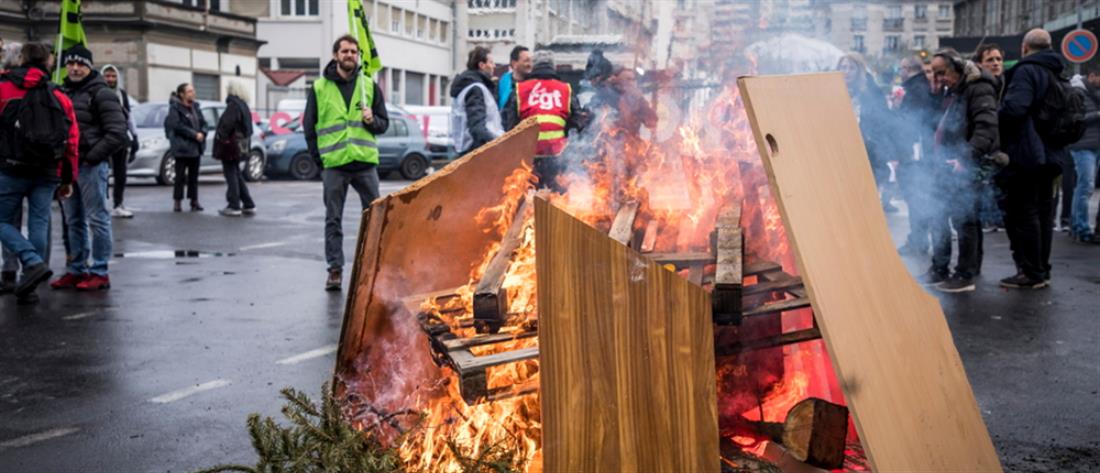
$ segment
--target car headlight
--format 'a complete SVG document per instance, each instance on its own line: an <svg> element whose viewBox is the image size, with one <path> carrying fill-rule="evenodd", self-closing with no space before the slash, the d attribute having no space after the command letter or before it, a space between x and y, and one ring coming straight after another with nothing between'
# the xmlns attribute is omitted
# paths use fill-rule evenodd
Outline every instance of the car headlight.
<svg viewBox="0 0 1100 473"><path fill-rule="evenodd" d="M270 151L274 153L279 153L283 152L287 144L287 140L283 139L279 140L273 142L270 147Z"/></svg>
<svg viewBox="0 0 1100 473"><path fill-rule="evenodd" d="M140 144L141 149L146 150L151 150L160 148L164 148L169 146L168 140L163 137L155 137L142 140Z"/></svg>

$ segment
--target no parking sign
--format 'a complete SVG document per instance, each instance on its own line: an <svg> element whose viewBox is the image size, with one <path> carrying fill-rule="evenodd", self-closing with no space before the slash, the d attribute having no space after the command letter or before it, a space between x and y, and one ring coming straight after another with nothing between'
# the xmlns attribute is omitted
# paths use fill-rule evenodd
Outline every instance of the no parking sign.
<svg viewBox="0 0 1100 473"><path fill-rule="evenodd" d="M1097 51L1098 44L1097 37L1090 31L1083 29L1077 29L1067 34L1063 39L1061 47L1063 56L1069 61L1073 63L1080 64L1088 61L1093 58Z"/></svg>

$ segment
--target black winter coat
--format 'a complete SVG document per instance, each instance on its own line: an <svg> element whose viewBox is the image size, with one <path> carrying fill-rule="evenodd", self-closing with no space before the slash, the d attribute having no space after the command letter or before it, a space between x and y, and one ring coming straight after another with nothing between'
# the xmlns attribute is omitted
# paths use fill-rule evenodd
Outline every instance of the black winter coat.
<svg viewBox="0 0 1100 473"><path fill-rule="evenodd" d="M1100 91L1086 83L1085 89L1081 92L1085 94L1084 103L1086 111L1085 118L1086 131L1079 141L1068 147L1069 150L1090 150L1096 152L1100 152Z"/></svg>
<svg viewBox="0 0 1100 473"><path fill-rule="evenodd" d="M1060 75L1064 68L1064 64L1057 54L1050 50L1044 50L1025 57L1005 73L1006 88L999 114L999 125L1003 151L1010 157L1010 163L1001 173L999 177L1005 178L1032 173L1038 169L1045 169L1057 174L1058 164L1067 152L1063 149L1051 148L1044 143L1035 128L1034 117L1050 86L1055 75Z"/></svg>
<svg viewBox="0 0 1100 473"><path fill-rule="evenodd" d="M932 137L942 115L942 103L943 99L941 95L933 95L930 84L923 73L918 73L904 81L901 85L904 91L903 99L899 106L898 111L899 116L897 122L899 129L898 136L903 137L900 144L904 147L916 143L920 143L922 147L922 155L931 149ZM899 158L909 158L913 155L909 149L900 149ZM904 163L912 159L900 159Z"/></svg>
<svg viewBox="0 0 1100 473"><path fill-rule="evenodd" d="M231 95L226 98L226 108L219 118L215 135L215 144L224 139L239 139L250 140L253 130L253 125L251 117L251 112L247 104L239 97ZM215 156L216 159L227 159L231 160L240 159L241 156L234 155L232 156ZM220 148L216 145L215 152Z"/></svg>
<svg viewBox="0 0 1100 473"><path fill-rule="evenodd" d="M170 151L176 159L198 159L204 154L207 131L208 126L201 112L198 101L194 102L190 108L186 107L177 97L171 97L169 111L165 119L164 128L170 143ZM203 132L203 140L198 140L196 136L198 132Z"/></svg>
<svg viewBox="0 0 1100 473"><path fill-rule="evenodd" d="M520 120L516 93L512 93L507 100L505 107L501 110L503 130L509 131L519 124ZM566 121L566 131L573 130L578 130L583 128L583 114L579 102L575 93L570 93L569 115ZM553 80L562 81L552 67L541 66L535 68L524 80ZM513 90L518 90L518 84L516 84Z"/></svg>
<svg viewBox="0 0 1100 473"><path fill-rule="evenodd" d="M77 83L66 77L63 87L64 92L69 96L72 102L80 133L79 148L80 163L86 165L96 165L109 159L113 154L129 145L127 116L117 95L108 86L98 71L92 70L89 76Z"/></svg>
<svg viewBox="0 0 1100 473"><path fill-rule="evenodd" d="M475 88L467 93L462 104L465 108L467 119L467 124L473 141L468 149L475 149L496 138L489 130L486 125L487 116L486 103L480 88ZM454 99L468 86L476 82L482 82L493 96L491 102L498 103L495 94L496 86L490 77L479 70L466 70L454 78L450 90L450 96Z"/></svg>
<svg viewBox="0 0 1100 473"><path fill-rule="evenodd" d="M1000 146L997 109L998 109L996 83L992 75L967 61L961 82L952 90L948 91L948 99L951 103L943 120L941 159L959 159L963 165L973 168L981 164L982 157L997 151Z"/></svg>

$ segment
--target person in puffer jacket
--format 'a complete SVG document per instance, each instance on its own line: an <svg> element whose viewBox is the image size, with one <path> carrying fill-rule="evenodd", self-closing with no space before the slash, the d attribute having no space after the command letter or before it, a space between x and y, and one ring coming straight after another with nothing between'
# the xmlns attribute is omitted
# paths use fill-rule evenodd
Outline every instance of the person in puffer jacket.
<svg viewBox="0 0 1100 473"><path fill-rule="evenodd" d="M68 272L50 285L55 289L74 289L88 291L110 289L108 262L112 253L112 238L111 215L106 205L110 157L129 145L127 121L121 102L94 66L92 52L78 44L62 54L68 73L62 88L72 101L80 131L79 160L79 177L73 190L73 198L66 200L63 206L68 225L69 245L67 249Z"/></svg>

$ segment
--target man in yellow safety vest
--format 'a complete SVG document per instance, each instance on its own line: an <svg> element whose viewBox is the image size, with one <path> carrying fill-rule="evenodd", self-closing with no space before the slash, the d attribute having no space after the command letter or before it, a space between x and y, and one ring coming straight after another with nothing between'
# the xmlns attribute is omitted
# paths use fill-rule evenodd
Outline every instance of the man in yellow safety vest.
<svg viewBox="0 0 1100 473"><path fill-rule="evenodd" d="M370 77L360 73L360 51L358 42L353 36L345 35L336 40L333 46L333 58L324 69L323 77L314 82L311 93L307 93L307 103L303 118L304 133L312 159L322 165L323 197L326 210L325 225L325 256L329 271L324 289L332 291L341 290L344 257L342 246L342 215L349 185L358 193L364 210L379 196L379 177L376 169L379 162L379 155L376 136L385 132L390 124L381 88Z"/></svg>

